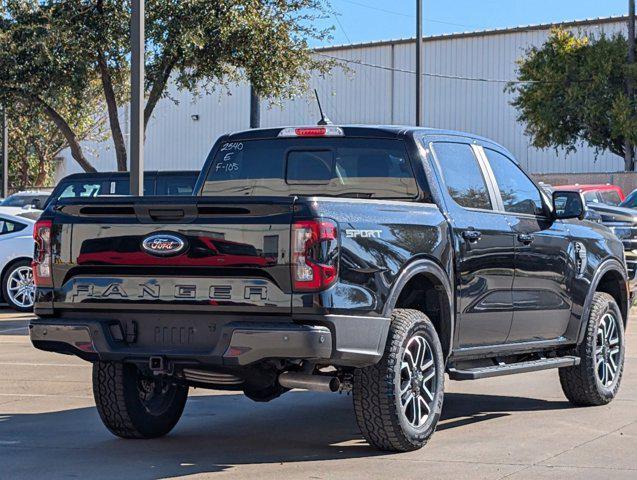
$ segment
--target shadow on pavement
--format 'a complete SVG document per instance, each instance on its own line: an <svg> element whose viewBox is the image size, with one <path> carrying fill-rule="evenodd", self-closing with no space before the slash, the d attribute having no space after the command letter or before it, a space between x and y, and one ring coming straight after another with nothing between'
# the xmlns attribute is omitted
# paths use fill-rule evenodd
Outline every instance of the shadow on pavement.
<svg viewBox="0 0 637 480"><path fill-rule="evenodd" d="M0 335L28 335L28 329L29 319L33 316L30 314L20 313L10 309L7 306L0 303Z"/></svg>
<svg viewBox="0 0 637 480"><path fill-rule="evenodd" d="M129 441L113 438L103 427L94 408L84 408L37 414L0 414L0 472L10 472L9 478L26 478L46 474L50 477L86 476L93 478L133 477L137 479L152 479L222 471L235 464L277 463L340 459L384 455L366 444L357 427L353 414L351 397L294 391L268 404L256 404L239 394L190 396L183 418L171 434L162 439ZM525 398L451 393L447 395L440 430L463 427L468 424L508 415L516 411L564 409L568 403Z"/></svg>

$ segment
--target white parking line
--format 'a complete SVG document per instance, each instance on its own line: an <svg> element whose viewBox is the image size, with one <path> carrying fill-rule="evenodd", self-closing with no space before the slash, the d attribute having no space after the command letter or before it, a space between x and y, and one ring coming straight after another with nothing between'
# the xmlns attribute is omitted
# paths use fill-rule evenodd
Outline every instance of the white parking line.
<svg viewBox="0 0 637 480"><path fill-rule="evenodd" d="M27 331L28 333L28 327L26 326L22 326L24 327L20 327L9 329L0 329L0 335L12 332L23 331Z"/></svg>
<svg viewBox="0 0 637 480"><path fill-rule="evenodd" d="M8 393L0 393L0 397L32 397L36 398L43 397L68 398L81 399L92 399L92 396L64 395L63 394L59 395L53 394L34 394L14 393L16 394Z"/></svg>
<svg viewBox="0 0 637 480"><path fill-rule="evenodd" d="M83 364L69 364L47 363L38 363L16 362L0 362L0 366L29 366L38 367L42 366L61 367L72 367L91 368L91 363Z"/></svg>

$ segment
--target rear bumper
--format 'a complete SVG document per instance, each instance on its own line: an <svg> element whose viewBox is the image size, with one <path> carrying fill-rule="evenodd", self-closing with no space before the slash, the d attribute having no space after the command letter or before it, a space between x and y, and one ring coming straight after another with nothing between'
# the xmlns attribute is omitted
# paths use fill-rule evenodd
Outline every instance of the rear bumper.
<svg viewBox="0 0 637 480"><path fill-rule="evenodd" d="M191 327L183 323L175 322L167 329L148 322L136 322L134 331L115 320L74 318L39 318L30 323L30 337L34 346L42 350L74 355L89 361L124 361L144 363L149 361L150 357L161 357L174 366L216 366L239 367L248 365L267 359L309 360L334 365L361 367L377 363L383 354L389 323L388 318L332 315L326 315L285 322L233 321L219 322L219 332L212 337L205 332L198 336L197 327Z"/></svg>

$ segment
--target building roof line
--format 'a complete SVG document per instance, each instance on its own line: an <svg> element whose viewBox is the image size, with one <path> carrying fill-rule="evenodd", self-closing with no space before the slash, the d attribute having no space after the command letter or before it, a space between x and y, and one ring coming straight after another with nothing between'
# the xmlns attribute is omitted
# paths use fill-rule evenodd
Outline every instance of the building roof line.
<svg viewBox="0 0 637 480"><path fill-rule="evenodd" d="M548 23L527 25L487 30L480 30L445 34L426 36L422 38L424 42L464 38L480 36L488 36L549 29L553 27L561 26L568 28L586 26L595 26L627 21L628 17L626 15L616 16L602 17L587 19ZM323 52L337 50L351 50L370 47L388 46L395 45L413 43L416 37L411 37L407 38L403 38L344 44L325 46L313 49L318 52Z"/></svg>

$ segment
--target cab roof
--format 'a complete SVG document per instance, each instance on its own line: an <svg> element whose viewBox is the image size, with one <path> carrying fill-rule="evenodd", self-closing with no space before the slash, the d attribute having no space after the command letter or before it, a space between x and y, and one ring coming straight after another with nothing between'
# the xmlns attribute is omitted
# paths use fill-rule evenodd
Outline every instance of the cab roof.
<svg viewBox="0 0 637 480"><path fill-rule="evenodd" d="M419 127L399 125L329 125L329 127L338 127L342 129L345 137L390 138L398 138L415 133L419 133L431 135L456 136L471 138L485 142L496 144L493 140L465 132L425 127ZM261 128L234 132L227 134L226 141L236 141L277 138L282 130L289 128L321 128L321 125L298 125L294 126L285 126L266 128Z"/></svg>

